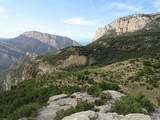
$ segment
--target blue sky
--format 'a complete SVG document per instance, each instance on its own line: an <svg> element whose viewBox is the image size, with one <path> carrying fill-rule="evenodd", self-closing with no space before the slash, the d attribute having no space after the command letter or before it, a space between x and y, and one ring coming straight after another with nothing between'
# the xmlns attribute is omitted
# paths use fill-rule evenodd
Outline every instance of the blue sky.
<svg viewBox="0 0 160 120"><path fill-rule="evenodd" d="M89 43L94 37L94 35L97 29L105 25L110 23L119 17L126 16L131 14L144 13L151 13L160 12L160 0L0 0L0 38L13 38L26 31L38 31L52 34L57 35L61 35L66 36L81 43L85 42Z"/></svg>

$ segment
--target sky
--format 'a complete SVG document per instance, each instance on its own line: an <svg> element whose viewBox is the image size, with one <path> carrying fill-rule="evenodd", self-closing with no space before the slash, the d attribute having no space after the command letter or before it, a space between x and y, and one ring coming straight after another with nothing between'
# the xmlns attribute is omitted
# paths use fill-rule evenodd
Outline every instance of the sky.
<svg viewBox="0 0 160 120"><path fill-rule="evenodd" d="M37 31L50 34L66 36L80 43L85 44L91 42L94 37L95 33L97 29L106 25L118 18L132 14L142 14L140 13L148 14L153 13L160 12L160 0L0 0L0 38L13 38L21 34L26 31Z"/></svg>

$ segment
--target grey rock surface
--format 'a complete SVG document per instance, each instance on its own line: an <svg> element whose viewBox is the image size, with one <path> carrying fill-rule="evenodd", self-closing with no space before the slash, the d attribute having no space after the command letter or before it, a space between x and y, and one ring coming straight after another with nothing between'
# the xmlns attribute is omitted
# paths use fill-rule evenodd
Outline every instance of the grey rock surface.
<svg viewBox="0 0 160 120"><path fill-rule="evenodd" d="M149 115L139 114L129 114L125 116L121 115L119 115L116 113L105 113L107 109L109 109L115 100L120 98L121 97L125 95L121 93L113 90L107 90L102 92L108 92L112 95L112 99L105 105L95 107L97 108L101 111L98 112L90 111L84 111L70 115L62 119L65 120L160 120L160 110L158 109L153 113L151 117ZM37 111L37 116L33 119L38 120L53 120L55 116L57 111L64 109L64 110L69 108L72 106L76 106L79 99L84 100L88 100L89 102L93 102L97 99L100 99L87 94L86 92L82 93L78 92L77 93L73 93L70 97L65 94L56 95L49 98L48 102L47 102L49 105L42 108ZM25 120L25 118L23 118L19 120Z"/></svg>
<svg viewBox="0 0 160 120"><path fill-rule="evenodd" d="M63 120L152 120L152 118L150 116L142 114L129 114L125 116L122 115L118 115L117 113L96 113L93 111L85 111L77 113L70 115L72 116L68 116L62 119Z"/></svg>
<svg viewBox="0 0 160 120"><path fill-rule="evenodd" d="M114 90L107 90L102 92L106 93L107 93L107 92L111 94L113 100L114 99L118 99L123 96L124 96L124 94L116 91Z"/></svg>
<svg viewBox="0 0 160 120"><path fill-rule="evenodd" d="M17 120L29 120L25 117L21 118Z"/></svg>
<svg viewBox="0 0 160 120"><path fill-rule="evenodd" d="M64 109L64 110L70 108L72 106L76 106L77 102L77 100L86 100L90 102L94 102L96 99L100 99L95 97L94 97L90 95L89 96L87 92L82 93L78 92L77 93L73 93L70 98L66 94L62 94L50 97L47 103L50 105L43 107L43 108L38 110L37 112L38 112L37 116L34 118L37 120L53 120L53 119L55 116L57 111ZM103 92L108 92L112 95L113 101L116 98L118 98L122 96L123 96L123 94L115 91L110 90L107 90ZM111 104L107 105L96 107L100 109L100 112L105 112L105 110L110 108ZM90 118L94 117L94 113L93 115L91 114Z"/></svg>
<svg viewBox="0 0 160 120"><path fill-rule="evenodd" d="M70 108L71 106L75 106L77 103L76 99L71 98L67 98L67 95L63 94L59 95L57 95L50 98L48 102L49 104L49 105L44 107L36 112L38 112L38 113L35 119L36 120L53 120L54 116L55 116L57 111L64 109L64 110Z"/></svg>

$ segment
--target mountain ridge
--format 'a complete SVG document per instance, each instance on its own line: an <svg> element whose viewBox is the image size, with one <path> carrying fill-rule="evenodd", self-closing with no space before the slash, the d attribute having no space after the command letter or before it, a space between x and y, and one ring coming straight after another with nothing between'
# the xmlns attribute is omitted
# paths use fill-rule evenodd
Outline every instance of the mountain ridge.
<svg viewBox="0 0 160 120"><path fill-rule="evenodd" d="M160 27L160 21L159 23L160 16L160 12L156 13L150 14L135 14L123 17L121 17L115 20L111 23L100 28L96 31L95 36L93 40L94 41L101 37L105 36L106 37L114 37L118 35L120 35L124 33L131 32L133 32L144 29L148 30L151 29L158 27L156 26Z"/></svg>
<svg viewBox="0 0 160 120"><path fill-rule="evenodd" d="M25 36L31 38L37 39L44 43L48 44L54 47L58 50L63 48L68 47L68 44L72 44L73 46L77 46L81 45L67 37L63 36L56 35L52 35L47 33L43 33L36 31L27 31L29 32L25 32L20 35L21 36Z"/></svg>
<svg viewBox="0 0 160 120"><path fill-rule="evenodd" d="M25 32L14 38L3 40L0 41L0 47L1 45L0 54L1 58L0 59L0 64L2 68L8 68L12 61L13 61L22 57L22 56L26 56L27 53L43 54L44 53L51 52L64 48L71 46L81 46L77 42L72 40L69 38L64 36L52 35L35 31L28 31L30 32Z"/></svg>

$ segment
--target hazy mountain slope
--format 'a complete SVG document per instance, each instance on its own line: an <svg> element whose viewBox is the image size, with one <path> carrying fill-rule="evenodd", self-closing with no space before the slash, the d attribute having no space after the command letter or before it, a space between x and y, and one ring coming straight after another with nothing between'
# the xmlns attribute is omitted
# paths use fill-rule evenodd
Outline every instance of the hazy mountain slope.
<svg viewBox="0 0 160 120"><path fill-rule="evenodd" d="M41 41L42 42L52 46L58 50L64 48L68 47L69 46L79 46L81 45L67 37L63 36L55 35L48 34L46 33L42 33L35 31L28 31L30 32L25 32L20 36L24 36L30 38L36 39Z"/></svg>
<svg viewBox="0 0 160 120"><path fill-rule="evenodd" d="M51 52L70 46L79 46L79 44L69 38L63 36L49 35L51 34L42 33L34 31L29 31L31 32L26 32L17 37L12 39L2 40L0 42L0 56L1 54L0 62L0 68L8 68L13 60L18 59L23 56L27 56L26 55L28 52L31 53L41 54L49 52Z"/></svg>
<svg viewBox="0 0 160 120"><path fill-rule="evenodd" d="M57 49L51 46L36 39L27 37L21 35L13 39L9 40L6 41L6 42L11 48L15 48L18 49L25 55L27 52L40 54L50 52L57 50Z"/></svg>

